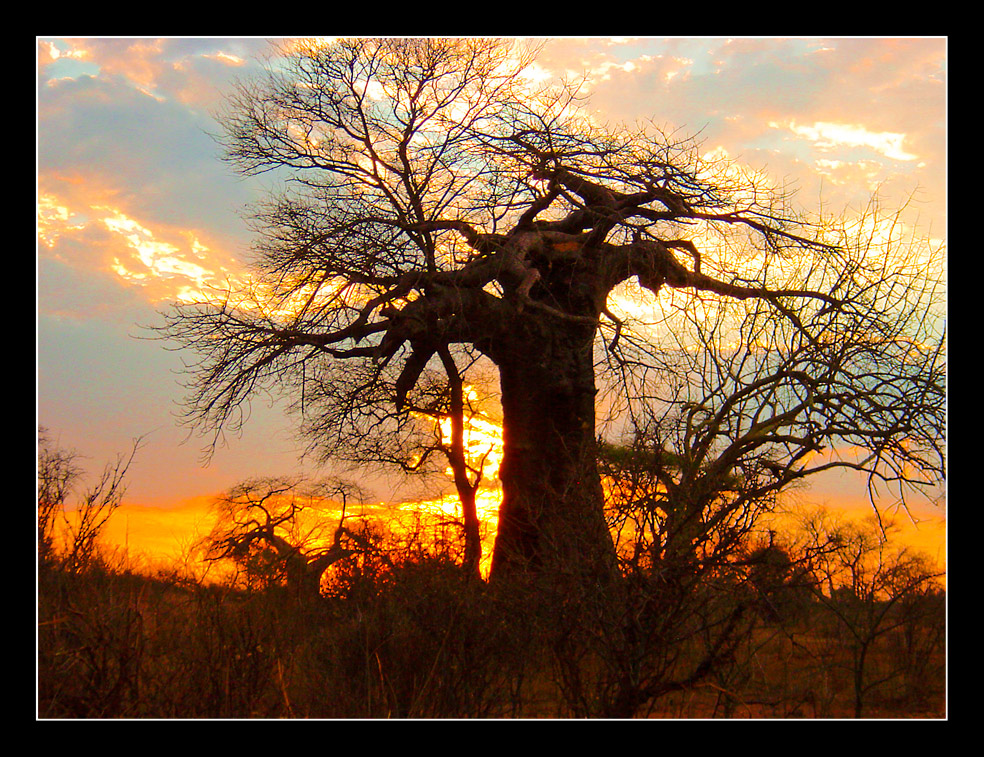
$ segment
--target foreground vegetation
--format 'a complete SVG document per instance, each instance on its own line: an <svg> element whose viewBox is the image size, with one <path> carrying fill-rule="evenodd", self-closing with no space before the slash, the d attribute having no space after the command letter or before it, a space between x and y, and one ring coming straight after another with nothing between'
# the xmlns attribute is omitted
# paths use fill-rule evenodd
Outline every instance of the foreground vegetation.
<svg viewBox="0 0 984 757"><path fill-rule="evenodd" d="M625 583L618 591L593 596L566 594L560 581L552 587L491 586L460 569L454 543L423 527L395 541L369 528L362 533L375 545L329 570L317 601L298 595L276 580L262 581L242 573L221 583L206 583L176 571L144 571L97 555L83 567L52 558L41 562L38 575L38 715L43 718L348 718L725 717L942 717L945 713L945 594L938 584L913 571L919 564L895 557L844 582L828 596L822 589L838 550L819 556L761 544L727 575L722 570L691 583L625 566Z"/></svg>

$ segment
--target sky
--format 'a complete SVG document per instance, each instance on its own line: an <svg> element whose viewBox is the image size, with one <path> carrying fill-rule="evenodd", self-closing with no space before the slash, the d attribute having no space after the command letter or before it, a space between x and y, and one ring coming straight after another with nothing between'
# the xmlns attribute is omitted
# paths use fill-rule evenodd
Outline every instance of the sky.
<svg viewBox="0 0 984 757"><path fill-rule="evenodd" d="M236 80L256 75L275 48L264 38L37 38L37 421L61 447L76 450L92 475L141 437L141 447L128 474L127 506L159 516L158 508L189 512L246 477L290 474L301 470L293 424L274 399L256 402L241 436L231 436L203 466L203 441L179 423L183 356L152 337L167 305L239 273L248 259L250 238L244 211L271 188L263 179L243 179L222 162L215 117ZM803 207L856 212L876 190L888 207L910 200L909 217L926 235L946 239L947 40L943 38L575 38L547 40L537 62L538 74L586 75L593 117L612 124L651 121L667 131L699 136L705 149L792 184ZM817 496L844 503L858 494L835 486Z"/></svg>

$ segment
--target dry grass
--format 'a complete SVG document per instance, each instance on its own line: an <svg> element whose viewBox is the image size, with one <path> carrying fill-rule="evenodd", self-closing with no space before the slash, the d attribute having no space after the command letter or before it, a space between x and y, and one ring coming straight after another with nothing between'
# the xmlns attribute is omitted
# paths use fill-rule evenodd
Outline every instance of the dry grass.
<svg viewBox="0 0 984 757"><path fill-rule="evenodd" d="M97 566L81 576L46 568L39 576L38 715L42 718L545 718L603 715L614 678L610 652L587 627L569 626L568 646L557 645L557 620L525 601L492 593L483 583L466 580L448 561L417 559L380 574L349 576L347 590L313 605L302 605L276 587L250 592L183 581L176 575L151 577ZM730 656L699 681L642 704L635 716L662 718L839 718L853 715L853 667L856 651L851 638L816 606L786 627L758 620ZM944 646L932 640L943 618L930 613L879 639L868 660L867 679L886 678L866 692L864 717L944 717Z"/></svg>

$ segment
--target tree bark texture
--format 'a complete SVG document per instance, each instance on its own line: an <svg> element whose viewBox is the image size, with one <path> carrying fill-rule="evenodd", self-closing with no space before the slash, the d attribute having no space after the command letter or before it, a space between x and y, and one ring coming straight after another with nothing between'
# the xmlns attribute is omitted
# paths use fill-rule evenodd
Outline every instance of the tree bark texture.
<svg viewBox="0 0 984 757"><path fill-rule="evenodd" d="M615 570L614 547L603 516L603 494L596 464L595 441L595 380L592 355L594 331L593 327L539 318L520 323L515 332L492 351L500 372L503 419L503 458L500 469L503 495L491 572L494 580L514 578L527 573L569 576L578 580L607 580Z"/></svg>

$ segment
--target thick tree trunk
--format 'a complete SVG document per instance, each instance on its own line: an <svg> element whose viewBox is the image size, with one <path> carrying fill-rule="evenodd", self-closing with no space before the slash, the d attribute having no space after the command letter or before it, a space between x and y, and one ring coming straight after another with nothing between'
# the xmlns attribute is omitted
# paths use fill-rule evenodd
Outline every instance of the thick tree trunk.
<svg viewBox="0 0 984 757"><path fill-rule="evenodd" d="M492 581L530 575L566 577L581 583L607 583L615 574L614 546L604 519L602 489L596 463L595 438L595 381L593 365L593 329L589 326L533 318L504 344L500 344L493 355L499 368L502 397L504 448L500 473L503 495L492 565Z"/></svg>

